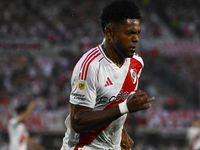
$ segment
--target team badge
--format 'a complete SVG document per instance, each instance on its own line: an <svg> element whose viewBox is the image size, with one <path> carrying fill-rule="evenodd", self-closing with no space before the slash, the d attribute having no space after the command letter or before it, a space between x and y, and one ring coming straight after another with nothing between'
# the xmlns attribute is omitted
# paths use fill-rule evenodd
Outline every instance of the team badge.
<svg viewBox="0 0 200 150"><path fill-rule="evenodd" d="M78 85L78 89L81 91L85 89L85 82L83 81L79 81Z"/></svg>
<svg viewBox="0 0 200 150"><path fill-rule="evenodd" d="M133 84L135 84L137 80L137 69L135 67L134 69L130 69L131 77L131 81L132 79Z"/></svg>

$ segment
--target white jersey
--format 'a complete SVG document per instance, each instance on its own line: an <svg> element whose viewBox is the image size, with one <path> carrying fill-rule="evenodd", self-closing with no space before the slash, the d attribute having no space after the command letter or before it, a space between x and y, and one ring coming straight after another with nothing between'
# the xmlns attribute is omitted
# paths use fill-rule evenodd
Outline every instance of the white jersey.
<svg viewBox="0 0 200 150"><path fill-rule="evenodd" d="M127 58L124 63L120 68L113 63L110 59L106 57L100 45L90 50L85 54L82 57L77 63L73 71L71 79L71 84L72 90L70 96L70 103L75 105L79 105L88 107L93 108L93 111L99 111L107 109L120 103L126 100L130 93L134 93L138 86L138 80L142 71L143 65L143 61L141 57L136 54L131 58ZM65 122L66 128L67 126L67 131L63 140L63 145L62 150L99 150L97 149L106 150L121 150L120 144L121 140L122 129L127 116L127 113L119 118L103 127L96 130L81 133L77 133L72 129L70 121L70 116L68 116Z"/></svg>
<svg viewBox="0 0 200 150"><path fill-rule="evenodd" d="M20 123L18 122L18 118L16 117L17 118L13 118L9 120L8 128L9 138L10 136L9 150L27 150L27 143L26 139L28 135L28 133L26 129L26 127L24 123Z"/></svg>
<svg viewBox="0 0 200 150"><path fill-rule="evenodd" d="M190 148L190 150L199 150L200 148L200 129L195 127L190 127L187 131L187 138L189 142Z"/></svg>

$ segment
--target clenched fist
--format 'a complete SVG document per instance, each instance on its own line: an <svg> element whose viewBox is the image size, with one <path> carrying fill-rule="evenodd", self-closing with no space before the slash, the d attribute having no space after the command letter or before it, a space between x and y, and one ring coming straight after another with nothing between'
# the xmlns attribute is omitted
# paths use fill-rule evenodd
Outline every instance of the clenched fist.
<svg viewBox="0 0 200 150"><path fill-rule="evenodd" d="M127 101L127 105L129 112L135 112L141 110L147 109L151 107L151 104L147 104L150 102L154 100L156 98L154 97L149 98L147 94L139 89L137 90L136 91L136 92L128 97Z"/></svg>

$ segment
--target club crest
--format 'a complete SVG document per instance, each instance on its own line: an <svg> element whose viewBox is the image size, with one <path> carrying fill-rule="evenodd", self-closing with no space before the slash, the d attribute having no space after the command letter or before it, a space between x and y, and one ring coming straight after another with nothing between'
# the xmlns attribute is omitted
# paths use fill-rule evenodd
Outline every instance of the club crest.
<svg viewBox="0 0 200 150"><path fill-rule="evenodd" d="M83 91L85 88L85 82L83 81L79 81L78 85L78 89L81 91Z"/></svg>
<svg viewBox="0 0 200 150"><path fill-rule="evenodd" d="M132 79L133 84L135 84L137 80L137 69L135 67L134 69L130 69L131 77L131 81Z"/></svg>

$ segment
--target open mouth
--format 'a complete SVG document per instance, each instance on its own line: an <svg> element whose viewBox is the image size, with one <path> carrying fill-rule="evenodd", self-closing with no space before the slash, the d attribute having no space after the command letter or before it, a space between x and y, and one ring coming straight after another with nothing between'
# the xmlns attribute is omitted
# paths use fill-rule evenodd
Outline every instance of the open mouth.
<svg viewBox="0 0 200 150"><path fill-rule="evenodd" d="M137 47L130 47L129 50L135 52L136 48Z"/></svg>

